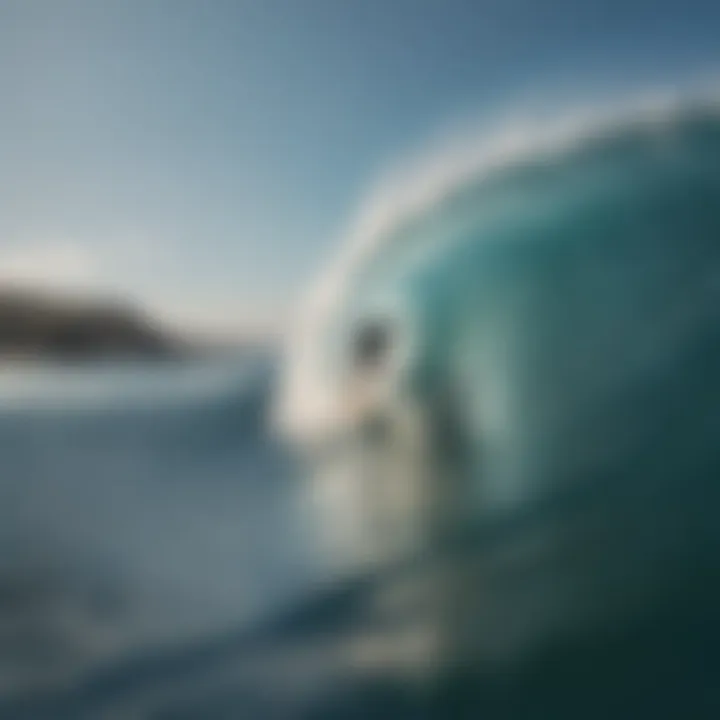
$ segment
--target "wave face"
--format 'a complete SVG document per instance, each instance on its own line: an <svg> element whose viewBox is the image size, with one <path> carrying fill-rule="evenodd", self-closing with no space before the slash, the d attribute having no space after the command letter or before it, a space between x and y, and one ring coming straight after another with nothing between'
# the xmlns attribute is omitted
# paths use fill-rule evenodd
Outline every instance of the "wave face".
<svg viewBox="0 0 720 720"><path fill-rule="evenodd" d="M491 151L470 149L444 173L431 166L436 182L415 181L416 191L381 198L359 222L345 253L317 285L291 347L279 417L282 427L310 452L310 492L327 534L320 541L342 564L376 565L433 546L462 527L489 526L539 514L537 531L523 536L526 546L515 550L548 581L536 585L518 576L515 590L483 574L483 595L476 600L497 622L488 624L471 608L465 625L454 614L455 636L469 637L468 624L483 628L474 641L485 653L510 651L573 624L600 623L648 603L692 571L717 579L708 562L720 548L720 536L714 524L719 499L715 481L720 465L720 251L720 112L713 102L675 102L521 135ZM520 588L544 601L523 609ZM462 582L450 595L473 597ZM501 639L492 628L506 628Z"/></svg>

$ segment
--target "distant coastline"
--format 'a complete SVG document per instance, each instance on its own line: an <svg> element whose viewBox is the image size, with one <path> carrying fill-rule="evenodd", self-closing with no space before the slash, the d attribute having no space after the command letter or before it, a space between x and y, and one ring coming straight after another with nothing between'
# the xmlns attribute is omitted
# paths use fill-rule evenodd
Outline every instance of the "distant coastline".
<svg viewBox="0 0 720 720"><path fill-rule="evenodd" d="M78 361L108 359L147 359L168 360L181 358L193 353L191 346L136 308L122 302L88 298L79 298L37 291L0 288L0 362L33 360L52 361Z"/></svg>

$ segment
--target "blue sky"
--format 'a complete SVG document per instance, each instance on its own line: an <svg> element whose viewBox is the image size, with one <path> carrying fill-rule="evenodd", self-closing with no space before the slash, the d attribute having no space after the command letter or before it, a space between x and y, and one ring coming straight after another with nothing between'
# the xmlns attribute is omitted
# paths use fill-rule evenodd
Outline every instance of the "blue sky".
<svg viewBox="0 0 720 720"><path fill-rule="evenodd" d="M133 296L172 316L227 329L283 321L301 289L335 243L358 201L382 170L445 126L538 98L589 99L706 76L720 70L720 2L653 0L279 0L0 0L0 278L59 285L100 287Z"/></svg>

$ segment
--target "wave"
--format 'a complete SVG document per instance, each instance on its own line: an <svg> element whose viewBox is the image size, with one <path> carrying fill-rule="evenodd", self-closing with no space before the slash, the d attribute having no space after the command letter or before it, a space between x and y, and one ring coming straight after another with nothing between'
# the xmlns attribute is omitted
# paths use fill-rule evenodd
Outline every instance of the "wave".
<svg viewBox="0 0 720 720"><path fill-rule="evenodd" d="M614 105L580 107L548 117L534 117L509 120L497 130L487 129L480 135L470 133L441 143L439 149L398 166L385 177L362 203L338 251L306 295L287 341L285 366L275 413L277 426L290 435L312 434L315 428L331 426L343 411L334 406L330 354L331 339L337 332L338 319L368 283L372 269L382 265L395 267L408 245L428 244L440 251L452 233L446 232L443 223L454 223L454 230L485 232L488 201L509 204L515 212L528 196L513 204L513 196L539 166L553 167L559 165L577 170L568 180L577 180L596 159L615 147L624 153L631 142L642 152L654 154L675 143L682 143L707 123L714 124L720 116L720 94L713 88L689 94L680 90L643 95L640 99ZM572 196L572 185L559 186L551 203L558 203L564 195ZM467 208L474 204L482 206L468 218ZM502 229L493 228L493 235L502 236Z"/></svg>
<svg viewBox="0 0 720 720"><path fill-rule="evenodd" d="M425 175L413 166L410 179L389 184L362 212L338 258L316 284L290 344L278 417L281 428L310 452L308 494L316 505L319 546L342 566L367 569L433 544L458 529L537 510L544 528L535 547L517 550L535 557L543 608L514 609L495 625L506 629L496 643L531 647L538 637L619 621L635 608L649 605L668 588L678 591L692 572L716 582L708 559L720 549L720 537L702 513L716 514L717 497L710 487L720 465L715 437L720 428L720 103L712 97L674 97L607 113L574 115L571 120L483 141L430 163ZM547 514L539 509L569 491L578 492L589 515L581 522L571 513ZM453 617L446 641L451 648L483 614L469 609L472 619ZM456 585L464 598L489 580L481 571L482 582ZM491 622L473 644L489 652ZM550 567L571 556L576 560L553 577ZM578 626L568 629L563 618L573 616Z"/></svg>

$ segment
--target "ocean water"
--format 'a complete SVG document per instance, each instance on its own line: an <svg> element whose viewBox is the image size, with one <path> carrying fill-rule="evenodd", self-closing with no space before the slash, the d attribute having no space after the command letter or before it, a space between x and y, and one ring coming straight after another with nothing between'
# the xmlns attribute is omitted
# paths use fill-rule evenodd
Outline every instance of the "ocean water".
<svg viewBox="0 0 720 720"><path fill-rule="evenodd" d="M283 605L308 582L309 568L293 503L296 496L285 455L264 429L273 360L262 354L180 363L64 367L18 366L0 369L0 674L0 696L38 693L81 680L92 669L130 654L183 643L244 624Z"/></svg>
<svg viewBox="0 0 720 720"><path fill-rule="evenodd" d="M599 117L593 114L472 144L385 186L361 213L345 248L314 287L287 347L278 354L228 357L208 363L86 368L14 368L0 372L0 544L0 716L18 720L321 718L441 719L714 718L719 716L720 485L720 112L716 101L679 99Z"/></svg>

